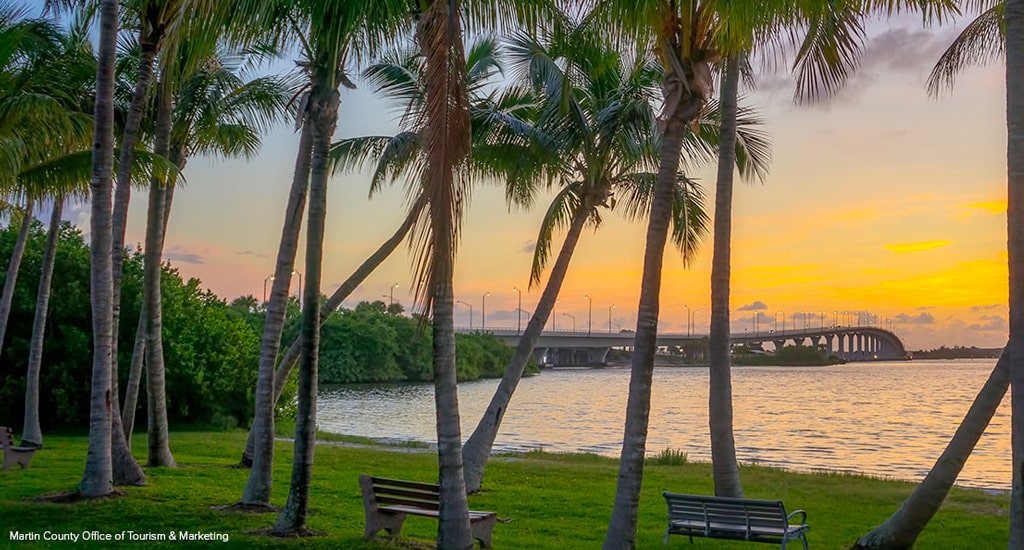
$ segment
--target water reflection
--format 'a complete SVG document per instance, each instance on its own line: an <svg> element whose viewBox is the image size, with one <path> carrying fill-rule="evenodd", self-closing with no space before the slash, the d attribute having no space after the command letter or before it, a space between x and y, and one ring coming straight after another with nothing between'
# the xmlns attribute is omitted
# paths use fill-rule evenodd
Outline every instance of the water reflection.
<svg viewBox="0 0 1024 550"><path fill-rule="evenodd" d="M826 367L745 367L733 369L734 421L738 459L742 462L774 465L796 470L850 471L919 481L935 462L996 362L990 361L925 361L861 364ZM554 451L592 452L616 457L620 450L629 377L627 369L558 370L522 380L505 417L495 448L516 451L539 448ZM429 384L335 386L322 391L318 407L319 426L326 431L386 439L433 441L435 437L433 386ZM667 447L682 449L694 460L710 460L707 411L708 371L701 368L658 368L655 372L647 450L653 454ZM1010 487L1010 441L1008 396L958 479L960 485L1005 489ZM497 379L459 384L463 436L467 438L492 396Z"/></svg>

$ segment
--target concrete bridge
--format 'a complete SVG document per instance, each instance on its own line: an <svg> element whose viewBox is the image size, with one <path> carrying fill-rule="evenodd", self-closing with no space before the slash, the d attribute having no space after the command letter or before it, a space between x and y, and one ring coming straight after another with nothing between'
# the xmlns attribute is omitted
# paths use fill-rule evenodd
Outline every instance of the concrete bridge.
<svg viewBox="0 0 1024 550"><path fill-rule="evenodd" d="M907 359L908 355L904 344L896 334L888 330L871 326L834 326L783 331L746 332L729 335L732 345L744 344L758 350L766 343L771 343L776 350L788 345L801 345L818 348L829 355L834 354L848 361L886 361ZM634 331L608 332L552 331L546 330L538 338L533 355L538 363L559 366L593 366L606 364L608 354L611 348L631 349L634 342ZM674 346L685 348L704 343L707 339L707 334L660 333L657 338L657 345L662 348ZM518 343L520 332L513 329L489 328L485 331L493 334L513 347ZM458 332L471 332L467 329L459 328Z"/></svg>

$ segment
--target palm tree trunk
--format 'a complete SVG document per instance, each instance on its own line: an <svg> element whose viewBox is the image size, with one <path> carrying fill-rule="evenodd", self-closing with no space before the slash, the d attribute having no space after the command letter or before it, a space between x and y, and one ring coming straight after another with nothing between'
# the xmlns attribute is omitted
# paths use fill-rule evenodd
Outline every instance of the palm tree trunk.
<svg viewBox="0 0 1024 550"><path fill-rule="evenodd" d="M859 539L853 548L863 550L901 550L911 548L927 524L939 509L960 472L1002 401L1010 382L1010 356L1008 350L1004 350L990 376L972 404L949 443L925 478L895 513L882 524L876 527Z"/></svg>
<svg viewBox="0 0 1024 550"><path fill-rule="evenodd" d="M273 528L275 534L301 533L306 527L316 436L316 425L320 320L320 293L324 232L327 202L328 156L331 140L337 123L340 94L337 89L331 89L322 84L314 86L311 96L311 122L313 126L313 144L309 191L309 206L306 251L306 281L303 298L299 378L298 407L295 426L294 454L290 489L288 499Z"/></svg>
<svg viewBox="0 0 1024 550"><path fill-rule="evenodd" d="M64 199L60 196L55 201L49 224L48 235L39 282L27 370L26 385L25 410L21 446L42 448L43 442L39 414L39 384L44 336L51 285L51 280L54 266Z"/></svg>
<svg viewBox="0 0 1024 550"><path fill-rule="evenodd" d="M134 428L140 383L144 360L146 337L146 328L148 312L144 302L140 310L133 350L132 358L122 411L123 432L129 447Z"/></svg>
<svg viewBox="0 0 1024 550"><path fill-rule="evenodd" d="M168 185L173 185L173 178L165 173L164 178L154 177L151 183L145 249L143 294L147 312L146 331L146 381L148 412L148 466L176 467L175 461L169 447L165 371L163 358L162 335L161 274L162 269L163 217L165 210L165 191ZM169 154L172 107L172 98L169 77L166 73L161 76L157 105L157 119L154 152L166 158Z"/></svg>
<svg viewBox="0 0 1024 550"><path fill-rule="evenodd" d="M709 344L709 421L714 484L716 496L742 497L743 493L739 475L734 441L729 332L730 328L729 307L730 302L731 236L733 181L736 153L736 124L739 72L739 64L736 56L726 59L726 66L722 83L720 106L721 120L714 228L714 248L711 279L711 314Z"/></svg>
<svg viewBox="0 0 1024 550"><path fill-rule="evenodd" d="M143 302L140 312L133 349L132 358L121 417L123 421L123 431L129 450L131 446L131 437L133 433L138 396L147 338L146 325L148 317L148 311ZM174 185L168 185L165 189L165 206L162 221L160 252L162 253L166 239L169 216L177 181ZM184 169L186 159L182 156L180 147L172 147L170 161L180 171Z"/></svg>
<svg viewBox="0 0 1024 550"><path fill-rule="evenodd" d="M508 363L502 378L488 406L476 428L463 447L464 471L466 487L470 494L480 490L487 461L504 415L535 347L537 339L547 323L568 270L570 262L592 206L585 203L575 213L544 290L525 331L520 338L515 351Z"/></svg>
<svg viewBox="0 0 1024 550"><path fill-rule="evenodd" d="M0 301L0 353L4 347L2 347L10 312L12 308L14 292L18 273L31 227L33 203L33 199L27 198L25 212L22 218L19 231L6 273L5 280Z"/></svg>
<svg viewBox="0 0 1024 550"><path fill-rule="evenodd" d="M140 32L139 38L140 56L139 72L121 138L112 223L113 323L113 379L117 381L117 356L120 313L120 303L125 234L131 191L132 170L135 157L135 149L139 140L139 132L152 81L154 62L161 38Z"/></svg>
<svg viewBox="0 0 1024 550"><path fill-rule="evenodd" d="M112 492L111 419L112 264L111 259L111 197L114 138L113 124L114 68L116 60L118 0L102 0L100 7L101 21L98 45L98 60L94 125L94 152L91 187L91 301L94 349L91 386L89 444L83 476L80 485L80 493L86 497L106 496Z"/></svg>
<svg viewBox="0 0 1024 550"><path fill-rule="evenodd" d="M321 309L320 320L321 326L341 304L396 248L403 241L417 219L425 204L425 198L421 196L414 204L403 222L392 236L386 241L354 271L324 303ZM300 352L300 339L296 339L289 347L274 374L273 399L272 403L276 406L288 378L298 360ZM242 457L242 464L248 466L253 465L255 430L250 430Z"/></svg>
<svg viewBox="0 0 1024 550"><path fill-rule="evenodd" d="M603 546L604 550L633 549L635 545L638 508L645 455L646 438L649 421L651 391L659 309L659 298L664 250L672 214L672 193L677 177L682 141L688 124L697 114L704 101L700 96L691 96L674 105L667 120L660 153L659 167L647 232L637 326L634 344L622 451L614 507Z"/></svg>
<svg viewBox="0 0 1024 550"><path fill-rule="evenodd" d="M425 59L427 141L426 152L428 166L425 194L429 197L430 231L430 254L427 287L431 296L436 429L438 449L440 498L437 548L444 550L471 550L474 546L469 517L463 466L457 382L453 311L453 278L456 238L461 208L459 194L455 188L454 169L469 154L470 128L465 82L465 61L461 24L461 2L457 0L433 0L420 18L416 30L416 40Z"/></svg>
<svg viewBox="0 0 1024 550"><path fill-rule="evenodd" d="M1024 0L1005 0L1006 63L1006 110L1008 137L1007 148L1008 180L1008 236L1010 357L1012 466L1013 470L1010 509L1010 548L1024 548Z"/></svg>
<svg viewBox="0 0 1024 550"><path fill-rule="evenodd" d="M310 175L310 166L313 138L308 112L298 114L306 120L302 127L298 152L283 226L270 298L265 316L257 378L253 424L251 430L254 443L252 469L238 505L269 507L272 487L273 448L274 440L274 371L279 350L290 284L295 258Z"/></svg>

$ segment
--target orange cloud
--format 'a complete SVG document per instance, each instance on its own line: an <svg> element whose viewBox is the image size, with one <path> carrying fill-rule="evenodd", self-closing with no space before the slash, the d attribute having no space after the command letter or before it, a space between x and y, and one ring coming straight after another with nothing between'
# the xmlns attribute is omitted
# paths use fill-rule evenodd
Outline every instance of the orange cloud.
<svg viewBox="0 0 1024 550"><path fill-rule="evenodd" d="M998 214L1002 214L1006 212L1007 208L1007 200L997 200L995 201L983 201L971 203L966 205L965 208L970 209L976 209L981 210L987 213Z"/></svg>
<svg viewBox="0 0 1024 550"><path fill-rule="evenodd" d="M954 241L946 240L932 240L928 241L924 241L908 243L898 243L883 245L886 249L896 253L904 253L930 250L950 245Z"/></svg>

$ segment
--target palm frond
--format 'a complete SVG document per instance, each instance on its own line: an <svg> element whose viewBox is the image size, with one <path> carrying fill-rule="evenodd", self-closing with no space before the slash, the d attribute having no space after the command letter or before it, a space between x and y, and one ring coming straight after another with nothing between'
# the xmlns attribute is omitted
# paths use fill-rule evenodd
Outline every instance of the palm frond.
<svg viewBox="0 0 1024 550"><path fill-rule="evenodd" d="M945 89L952 90L957 76L970 66L982 66L1004 57L1005 37L1005 4L999 1L987 9L970 22L942 54L930 73L927 83L927 88L929 95L936 97Z"/></svg>

